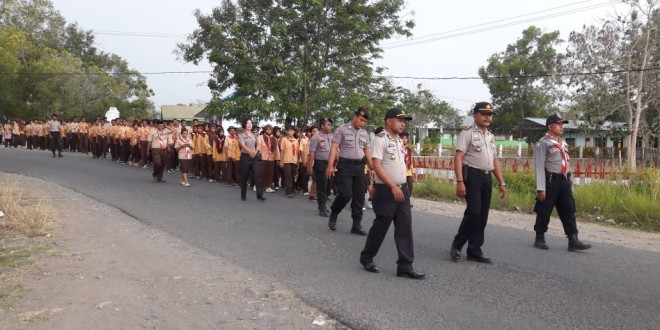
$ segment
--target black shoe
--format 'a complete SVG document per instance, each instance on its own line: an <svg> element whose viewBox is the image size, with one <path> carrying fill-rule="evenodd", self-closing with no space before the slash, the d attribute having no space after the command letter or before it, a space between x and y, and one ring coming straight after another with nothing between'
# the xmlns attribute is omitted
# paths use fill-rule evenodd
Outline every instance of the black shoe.
<svg viewBox="0 0 660 330"><path fill-rule="evenodd" d="M60 158L62 158L63 157L61 153L59 153L58 156Z"/></svg>
<svg viewBox="0 0 660 330"><path fill-rule="evenodd" d="M586 250L591 248L591 244L585 244L580 241L579 240L576 233L572 235L568 236L569 242L568 247L568 251L574 252L575 251Z"/></svg>
<svg viewBox="0 0 660 330"><path fill-rule="evenodd" d="M329 215L327 211L328 210L319 210L319 215L323 217L329 217Z"/></svg>
<svg viewBox="0 0 660 330"><path fill-rule="evenodd" d="M257 199L261 201L265 201L267 199L263 196L258 196Z"/></svg>
<svg viewBox="0 0 660 330"><path fill-rule="evenodd" d="M56 156L56 154L54 152L52 156L54 159Z"/></svg>
<svg viewBox="0 0 660 330"><path fill-rule="evenodd" d="M241 197L241 201L246 201L246 197Z"/></svg>
<svg viewBox="0 0 660 330"><path fill-rule="evenodd" d="M351 230L351 234L354 234L362 236L367 236L367 232L365 231L360 227L353 227Z"/></svg>
<svg viewBox="0 0 660 330"><path fill-rule="evenodd" d="M492 263L492 260L489 258L482 255L478 256L472 256L468 255L466 259L470 261L473 261L483 263L488 263L488 264Z"/></svg>
<svg viewBox="0 0 660 330"><path fill-rule="evenodd" d="M545 238L536 238L534 243L534 247L544 250L548 250L549 248L546 243L544 239Z"/></svg>
<svg viewBox="0 0 660 330"><path fill-rule="evenodd" d="M419 273L413 270L407 271L398 271L397 269L397 276L400 277L407 277L407 278L420 280L425 278L425 274L421 273Z"/></svg>
<svg viewBox="0 0 660 330"><path fill-rule="evenodd" d="M379 273L380 271L380 269L372 262L368 262L366 263L362 263L363 266L366 271L373 273Z"/></svg>
<svg viewBox="0 0 660 330"><path fill-rule="evenodd" d="M450 250L450 256L453 261L457 261L460 260L461 256L461 251L452 246Z"/></svg>
<svg viewBox="0 0 660 330"><path fill-rule="evenodd" d="M328 225L331 230L334 231L336 230L337 214L330 214L329 219Z"/></svg>

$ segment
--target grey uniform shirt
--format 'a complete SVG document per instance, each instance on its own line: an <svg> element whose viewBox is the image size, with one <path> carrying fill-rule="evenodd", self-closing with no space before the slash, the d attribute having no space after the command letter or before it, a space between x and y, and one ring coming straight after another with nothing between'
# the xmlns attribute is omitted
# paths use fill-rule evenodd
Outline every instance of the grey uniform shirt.
<svg viewBox="0 0 660 330"><path fill-rule="evenodd" d="M563 166L562 155L563 152L568 153L568 146L561 140L552 140L543 136L535 146L535 169L536 187L537 191L546 191L546 172L557 173L562 173L562 164ZM568 161L568 154L566 154L566 158ZM559 147L557 144L563 145Z"/></svg>
<svg viewBox="0 0 660 330"><path fill-rule="evenodd" d="M250 151L256 151L257 149L257 136L254 134L247 135L249 134L244 132L244 133L239 134L238 138L239 142L246 146ZM247 152L243 149L241 147L241 153L248 154L250 153L248 152Z"/></svg>
<svg viewBox="0 0 660 330"><path fill-rule="evenodd" d="M49 129L49 131L52 132L59 132L60 130L60 122L55 120L50 120L47 122Z"/></svg>
<svg viewBox="0 0 660 330"><path fill-rule="evenodd" d="M310 142L310 152L314 152L314 159L319 160L328 161L330 149L332 141L332 134L323 134L322 132L318 132Z"/></svg>
<svg viewBox="0 0 660 330"><path fill-rule="evenodd" d="M484 134L476 124L462 131L459 135L456 150L464 152L463 165L487 171L492 171L494 168L495 140L493 134L487 130Z"/></svg>
<svg viewBox="0 0 660 330"><path fill-rule="evenodd" d="M406 176L407 172L405 160L405 146L402 141L397 135L395 139L392 139L388 133L387 133L382 136L376 136L372 143L372 158L381 160L382 166L387 175L394 183L398 185L406 183ZM375 181L377 183L384 183L380 177L376 176Z"/></svg>
<svg viewBox="0 0 660 330"><path fill-rule="evenodd" d="M370 149L370 138L368 132L363 129L356 129L349 123L342 125L335 130L332 140L333 143L339 144L339 157L354 160L359 160L365 157L364 151Z"/></svg>
<svg viewBox="0 0 660 330"><path fill-rule="evenodd" d="M79 129L78 124L77 122L71 122L69 125L70 129L70 133L78 133Z"/></svg>

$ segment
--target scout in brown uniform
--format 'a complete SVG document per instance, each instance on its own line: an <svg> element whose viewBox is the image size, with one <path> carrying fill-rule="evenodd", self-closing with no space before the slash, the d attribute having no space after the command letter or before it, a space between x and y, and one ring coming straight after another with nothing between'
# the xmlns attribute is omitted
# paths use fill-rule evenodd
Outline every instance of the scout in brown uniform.
<svg viewBox="0 0 660 330"><path fill-rule="evenodd" d="M129 166L137 166L138 161L140 156L138 139L137 130L139 126L138 122L134 121L128 132L129 138L130 153L129 162Z"/></svg>
<svg viewBox="0 0 660 330"><path fill-rule="evenodd" d="M425 279L425 274L416 272L412 266L414 254L410 199L410 194L407 188L406 179L405 145L399 136L405 127L405 122L413 119L398 108L392 108L385 114L385 132L375 138L371 146L373 153L373 164L376 174L374 187L373 206L376 217L370 230L363 250L360 255L360 261L366 271L376 273L380 272L373 261L381 246L391 223L394 222L394 237L398 253L397 268L397 276L415 279Z"/></svg>
<svg viewBox="0 0 660 330"><path fill-rule="evenodd" d="M66 120L62 120L60 127L60 133L62 142L62 146L63 150L67 150L68 148L68 123Z"/></svg>
<svg viewBox="0 0 660 330"><path fill-rule="evenodd" d="M89 125L86 121L86 117L81 117L81 121L78 126L79 126L79 131L78 135L79 141L79 145L78 150L83 153L88 154L89 146Z"/></svg>
<svg viewBox="0 0 660 330"><path fill-rule="evenodd" d="M282 139L280 143L281 155L281 159L279 165L283 170L284 174L284 186L286 195L289 199L294 197L294 181L297 170L298 156L299 151L298 148L299 144L297 139L295 139L294 134L295 131L293 127L288 127L286 131L287 136Z"/></svg>
<svg viewBox="0 0 660 330"><path fill-rule="evenodd" d="M148 140L150 143L153 160L153 171L152 176L155 182L165 182L163 179L163 175L165 167L164 165L167 158L167 150L173 143L164 130L164 125L162 121L158 121L156 130L153 130L149 136Z"/></svg>
<svg viewBox="0 0 660 330"><path fill-rule="evenodd" d="M27 143L27 149L31 150L34 149L35 145L36 136L35 131L35 121L33 118L26 127Z"/></svg>
<svg viewBox="0 0 660 330"><path fill-rule="evenodd" d="M278 151L276 155L274 160L277 164L274 169L273 182L274 190L279 190L282 185L281 181L283 177L283 169L279 167L279 163L281 159L281 154L280 143L283 137L282 136L281 128L278 125L273 128L273 136L276 140Z"/></svg>
<svg viewBox="0 0 660 330"><path fill-rule="evenodd" d="M70 135L69 144L70 152L74 152L76 151L79 144L78 139L79 128L78 125L79 125L77 117L73 117L69 125L69 137Z"/></svg>
<svg viewBox="0 0 660 330"><path fill-rule="evenodd" d="M214 180L221 183L224 179L224 172L226 171L226 167L227 155L224 148L226 137L224 133L224 129L222 127L218 127L215 134L212 146L212 157L214 164Z"/></svg>
<svg viewBox="0 0 660 330"><path fill-rule="evenodd" d="M149 144L148 140L149 130L148 124L146 120L141 120L140 126L138 130L139 140L140 156L140 160L139 165L146 168L146 165L149 152Z"/></svg>
<svg viewBox="0 0 660 330"><path fill-rule="evenodd" d="M208 147L206 151L207 167L207 176L206 178L208 181L210 183L214 182L215 175L214 171L215 167L213 155L213 143L216 138L216 124L211 124L207 133L207 143Z"/></svg>
<svg viewBox="0 0 660 330"><path fill-rule="evenodd" d="M184 186L189 187L190 185L188 177L192 164L193 152L194 146L192 140L189 136L188 130L182 127L180 135L175 144L175 149L177 150L177 154L179 161L180 167L181 179L180 183Z"/></svg>
<svg viewBox="0 0 660 330"><path fill-rule="evenodd" d="M298 150L299 150L298 159L298 175L297 180L295 186L298 191L302 191L305 196L309 195L309 176L307 173L307 164L309 152L309 140L308 136L310 129L309 127L301 131L300 136L298 143L299 143Z"/></svg>
<svg viewBox="0 0 660 330"><path fill-rule="evenodd" d="M89 137L91 144L91 148L93 159L97 159L99 156L98 156L100 149L100 145L98 140L100 132L100 119L96 118L93 124L89 129Z"/></svg>
<svg viewBox="0 0 660 330"><path fill-rule="evenodd" d="M44 135L45 131L43 127L43 121L39 120L34 128L34 130L36 133L37 138L36 147L37 148L41 150L45 150L45 139Z"/></svg>
<svg viewBox="0 0 660 330"><path fill-rule="evenodd" d="M362 228L361 224L365 197L365 185L366 178L364 172L365 164L373 173L370 145L370 138L368 133L364 128L369 118L369 114L366 108L360 107L354 114L351 122L343 125L336 129L334 134L329 158L330 162L326 171L326 177L331 178L334 173L334 159L339 155L338 170L336 175L339 192L331 207L331 212L328 225L331 230L335 230L338 215L347 204L351 201L351 215L353 222L351 233L363 236L367 234Z"/></svg>
<svg viewBox="0 0 660 330"><path fill-rule="evenodd" d="M506 185L495 154L495 140L493 134L487 130L491 123L493 114L492 104L485 102L478 102L473 110L474 125L467 128L459 134L454 162L455 166L455 174L457 185L457 196L465 198L467 204L462 222L451 246L450 253L451 260L457 261L461 258L461 248L467 243L467 260L485 263L492 263L491 259L484 256L481 247L484 242L484 233L487 222L492 192L492 173L500 183L499 188L500 197L504 198L506 191Z"/></svg>
<svg viewBox="0 0 660 330"><path fill-rule="evenodd" d="M258 149L262 155L262 159L260 165L260 171L262 187L266 193L271 193L276 191L272 189L273 179L273 175L275 168L275 159L279 157L279 150L276 139L272 134L272 126L269 124L265 126L263 134L259 138L259 144Z"/></svg>
<svg viewBox="0 0 660 330"><path fill-rule="evenodd" d="M207 171L207 152L208 138L206 134L203 129L203 125L197 125L196 128L197 133L194 138L193 142L195 147L194 150L194 157L193 163L195 167L195 175L200 179L206 178L208 176Z"/></svg>
<svg viewBox="0 0 660 330"><path fill-rule="evenodd" d="M257 139L257 135L252 132L252 120L248 118L243 120L242 125L244 132L239 135L238 140L238 144L240 147L241 156L240 157L240 178L241 200L246 201L247 181L250 176L251 182L255 185L256 191L257 199L264 202L266 199L263 195L263 191L261 186L259 174L259 163L261 159L261 155L257 149L258 144Z"/></svg>
<svg viewBox="0 0 660 330"><path fill-rule="evenodd" d="M228 129L229 135L225 146L228 158L227 163L227 181L228 185L233 186L238 186L240 154L240 147L238 143L238 137L236 134L236 130L232 125Z"/></svg>
<svg viewBox="0 0 660 330"><path fill-rule="evenodd" d="M101 154L104 159L107 158L107 153L110 146L110 142L111 138L110 138L112 130L112 124L104 117L102 121L102 128L100 132L101 138Z"/></svg>

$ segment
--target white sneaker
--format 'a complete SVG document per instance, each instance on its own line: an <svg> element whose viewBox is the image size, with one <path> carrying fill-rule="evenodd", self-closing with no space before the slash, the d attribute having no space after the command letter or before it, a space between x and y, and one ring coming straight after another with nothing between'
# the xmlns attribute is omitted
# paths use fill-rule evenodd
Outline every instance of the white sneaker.
<svg viewBox="0 0 660 330"><path fill-rule="evenodd" d="M309 196L309 194L310 193L306 192L302 195L307 196Z"/></svg>
<svg viewBox="0 0 660 330"><path fill-rule="evenodd" d="M265 191L265 192L269 193L273 193L276 191L270 188L267 188Z"/></svg>
<svg viewBox="0 0 660 330"><path fill-rule="evenodd" d="M256 191L256 186L254 186L253 189L253 191Z"/></svg>
<svg viewBox="0 0 660 330"><path fill-rule="evenodd" d="M215 181L213 179L209 179L208 181L209 183L213 183Z"/></svg>
<svg viewBox="0 0 660 330"><path fill-rule="evenodd" d="M367 203L366 207L369 209L373 209L373 206L371 201L367 201Z"/></svg>

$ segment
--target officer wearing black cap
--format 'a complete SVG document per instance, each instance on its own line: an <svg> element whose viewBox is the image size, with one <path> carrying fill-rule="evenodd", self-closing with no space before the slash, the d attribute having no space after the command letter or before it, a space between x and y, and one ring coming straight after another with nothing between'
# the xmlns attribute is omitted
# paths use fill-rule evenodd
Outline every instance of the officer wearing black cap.
<svg viewBox="0 0 660 330"><path fill-rule="evenodd" d="M343 125L336 129L332 141L332 145L329 157L329 163L325 173L327 178L331 178L334 172L334 161L338 155L336 180L338 185L339 194L332 204L328 225L331 230L335 230L338 215L350 200L351 205L353 225L350 233L364 236L368 235L361 226L365 196L364 190L366 179L363 167L368 164L370 175L373 175L369 134L364 128L369 119L368 110L364 107L359 107L354 114L351 122Z"/></svg>
<svg viewBox="0 0 660 330"><path fill-rule="evenodd" d="M376 217L369 232L365 246L360 255L360 261L366 271L377 273L379 270L373 261L386 235L392 220L394 224L394 236L398 253L397 268L397 276L415 279L423 279L426 275L414 271L412 264L414 257L413 241L411 223L410 195L406 182L405 146L399 136L403 131L406 122L413 119L399 108L392 108L385 114L385 133L376 136L372 144L373 164L376 175L374 187L373 206Z"/></svg>
<svg viewBox="0 0 660 330"><path fill-rule="evenodd" d="M481 248L484 242L484 233L487 222L492 192L492 174L494 174L499 182L499 189L500 197L504 198L506 191L506 185L495 154L495 140L493 134L487 130L491 123L493 115L493 109L491 104L487 102L478 102L473 109L474 124L464 130L459 134L454 163L457 186L457 196L465 198L467 204L463 219L450 249L450 258L457 262L460 258L463 245L467 242L467 260L491 264L492 260L484 255Z"/></svg>
<svg viewBox="0 0 660 330"><path fill-rule="evenodd" d="M310 140L310 151L307 170L309 175L313 175L316 182L317 192L317 199L319 215L325 217L329 217L329 212L326 207L329 188L329 181L325 174L329 162L329 158L332 142L332 130L333 120L327 117L319 119L319 132Z"/></svg>
<svg viewBox="0 0 660 330"><path fill-rule="evenodd" d="M52 142L51 145L52 157L56 157L55 151L58 150L58 157L62 157L62 146L60 132L60 128L61 124L58 118L57 114L52 114L50 119L47 123L51 137Z"/></svg>
<svg viewBox="0 0 660 330"><path fill-rule="evenodd" d="M547 230L553 208L556 207L565 232L568 238L568 251L588 250L592 245L582 243L578 238L575 213L575 204L572 190L571 173L568 152L568 146L562 138L564 124L570 123L555 113L547 118L546 125L548 132L535 146L535 170L537 197L537 201L534 209L537 214L534 228L536 235L534 246L540 249L548 249L544 235Z"/></svg>

